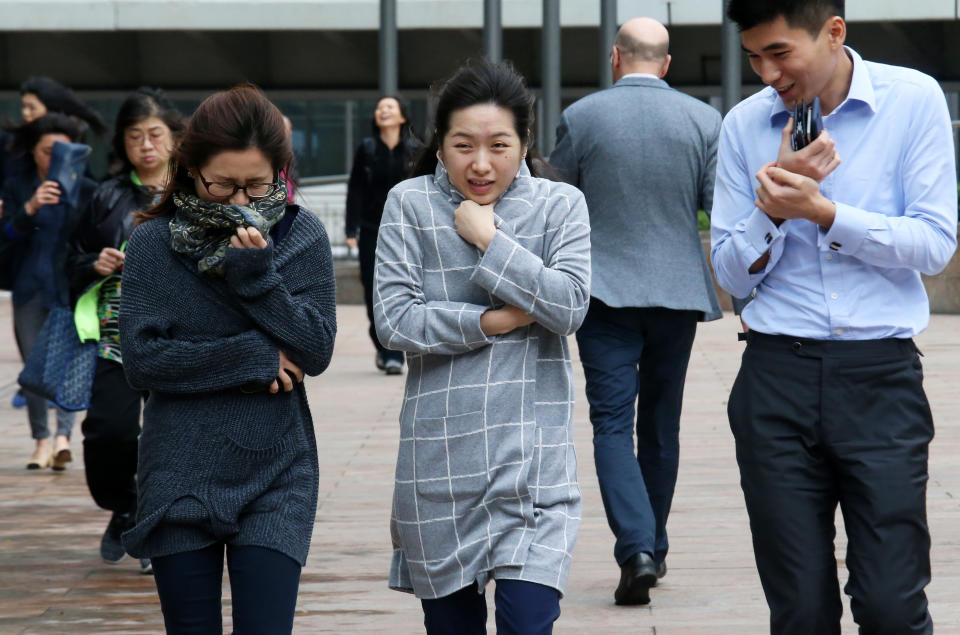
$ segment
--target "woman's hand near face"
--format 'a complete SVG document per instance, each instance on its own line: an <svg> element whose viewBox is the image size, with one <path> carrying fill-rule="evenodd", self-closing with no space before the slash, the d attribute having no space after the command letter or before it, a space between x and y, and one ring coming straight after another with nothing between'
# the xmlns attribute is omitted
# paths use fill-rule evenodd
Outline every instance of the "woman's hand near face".
<svg viewBox="0 0 960 635"><path fill-rule="evenodd" d="M57 205L60 201L60 196L61 192L58 184L54 181L48 181L43 182L37 189L31 198L25 205L26 213L31 216L35 215L40 208L46 205Z"/></svg>
<svg viewBox="0 0 960 635"><path fill-rule="evenodd" d="M124 253L114 248L107 247L101 251L97 260L93 266L94 270L100 275L104 277L115 273L122 264L125 257Z"/></svg>
<svg viewBox="0 0 960 635"><path fill-rule="evenodd" d="M506 305L500 309L494 309L486 311L481 315L480 323L481 329L485 335L489 336L506 334L516 329L533 323L534 319L525 313L520 308L510 305Z"/></svg>
<svg viewBox="0 0 960 635"><path fill-rule="evenodd" d="M482 205L470 200L464 200L455 211L455 223L458 233L463 239L477 247L481 252L485 252L489 245L496 235L496 229L493 209L493 205Z"/></svg>
<svg viewBox="0 0 960 635"><path fill-rule="evenodd" d="M302 369L291 361L289 359L283 350L279 350L279 371L278 378L273 381L269 389L270 393L275 394L279 392L282 385L283 392L291 392L294 388L294 380L298 383L302 383L304 375Z"/></svg>
<svg viewBox="0 0 960 635"><path fill-rule="evenodd" d="M237 248L256 249L262 249L267 247L267 241L256 228L250 227L239 227L235 236L231 237L230 243L231 247Z"/></svg>

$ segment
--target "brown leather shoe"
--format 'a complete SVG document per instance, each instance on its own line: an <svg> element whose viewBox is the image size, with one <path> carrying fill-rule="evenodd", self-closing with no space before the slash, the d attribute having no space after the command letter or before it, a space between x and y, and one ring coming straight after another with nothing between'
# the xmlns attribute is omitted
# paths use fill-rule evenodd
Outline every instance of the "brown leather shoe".
<svg viewBox="0 0 960 635"><path fill-rule="evenodd" d="M72 461L72 454L69 445L69 440L63 436L58 436L55 438L53 454L51 461L51 466L54 471L62 471L66 469L68 463Z"/></svg>

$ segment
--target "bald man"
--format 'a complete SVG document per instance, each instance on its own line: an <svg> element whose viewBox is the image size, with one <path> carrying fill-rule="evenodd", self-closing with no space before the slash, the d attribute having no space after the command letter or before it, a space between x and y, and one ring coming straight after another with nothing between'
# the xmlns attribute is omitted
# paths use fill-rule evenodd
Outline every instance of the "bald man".
<svg viewBox="0 0 960 635"><path fill-rule="evenodd" d="M615 86L581 99L564 112L557 130L557 145L549 161L586 196L592 228L592 297L588 315L577 335L594 433L595 463L608 522L616 538L614 556L620 568L620 583L614 594L617 605L648 604L649 591L666 572L667 539L666 526L678 471L679 427L684 381L697 323L719 318L721 314L697 228L698 209L711 210L720 114L710 106L671 88L663 79L670 65L669 34L663 25L649 18L636 18L622 25L610 54Z"/></svg>

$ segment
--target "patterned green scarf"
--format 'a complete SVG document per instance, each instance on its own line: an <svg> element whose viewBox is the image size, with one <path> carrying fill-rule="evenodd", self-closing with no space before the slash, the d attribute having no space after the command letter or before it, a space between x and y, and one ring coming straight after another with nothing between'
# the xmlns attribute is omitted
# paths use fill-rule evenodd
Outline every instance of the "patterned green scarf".
<svg viewBox="0 0 960 635"><path fill-rule="evenodd" d="M266 198L253 201L244 206L205 201L194 195L174 193L172 198L177 211L169 223L172 249L197 261L197 270L208 275L223 277L226 253L231 238L239 227L255 227L265 239L274 225L282 219L287 202L286 187L279 187L277 192Z"/></svg>

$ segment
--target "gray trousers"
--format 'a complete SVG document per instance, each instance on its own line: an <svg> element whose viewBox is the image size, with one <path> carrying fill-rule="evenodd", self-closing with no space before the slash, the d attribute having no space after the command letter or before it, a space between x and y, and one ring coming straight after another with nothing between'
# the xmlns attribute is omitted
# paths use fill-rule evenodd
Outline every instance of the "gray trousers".
<svg viewBox="0 0 960 635"><path fill-rule="evenodd" d="M13 304L13 317L15 336L22 359L26 359L32 349L49 311L43 304L42 295L38 294L23 304ZM48 426L47 398L24 389L23 393L27 403L27 410L32 438L38 440L50 437ZM74 424L75 413L57 407L57 435L63 435L69 438Z"/></svg>

